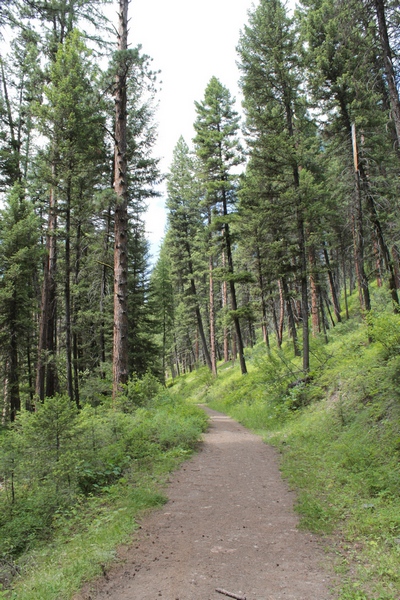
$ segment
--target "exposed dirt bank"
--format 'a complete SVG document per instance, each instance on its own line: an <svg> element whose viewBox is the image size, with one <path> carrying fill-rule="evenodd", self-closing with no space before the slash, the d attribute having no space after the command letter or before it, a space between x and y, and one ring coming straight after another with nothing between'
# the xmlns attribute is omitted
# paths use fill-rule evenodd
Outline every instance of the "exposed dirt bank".
<svg viewBox="0 0 400 600"><path fill-rule="evenodd" d="M163 508L145 518L132 546L123 551L122 562L99 581L86 589L75 599L152 600L223 600L228 598L214 590L220 588L251 600L327 600L332 598L329 589L332 582L324 553L316 536L296 530L298 519L293 510L294 495L283 481L278 469L278 458L275 450L264 444L260 438L222 414L206 409L211 417L211 428L205 436L201 451L172 476L167 491L169 501Z"/></svg>

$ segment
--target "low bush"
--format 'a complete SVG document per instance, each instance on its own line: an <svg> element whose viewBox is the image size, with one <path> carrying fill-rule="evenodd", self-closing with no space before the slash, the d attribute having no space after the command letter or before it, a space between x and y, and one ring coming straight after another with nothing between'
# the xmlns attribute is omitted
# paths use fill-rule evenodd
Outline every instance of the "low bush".
<svg viewBox="0 0 400 600"><path fill-rule="evenodd" d="M63 514L70 515L75 506L80 509L95 496L104 497L120 482L135 485L144 475L170 469L192 451L206 427L207 420L203 411L168 393L150 373L141 380L135 377L129 382L115 406L86 404L80 412L67 397L62 396L46 399L34 413L23 411L10 429L2 432L0 442L0 560L13 562L25 552L32 549L42 540L49 542Z"/></svg>

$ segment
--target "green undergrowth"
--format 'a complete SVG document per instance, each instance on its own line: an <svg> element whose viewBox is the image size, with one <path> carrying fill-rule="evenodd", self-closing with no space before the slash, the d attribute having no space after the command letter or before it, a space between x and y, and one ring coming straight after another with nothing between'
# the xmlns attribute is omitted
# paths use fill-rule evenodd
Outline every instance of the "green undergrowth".
<svg viewBox="0 0 400 600"><path fill-rule="evenodd" d="M63 396L47 399L35 413L22 412L13 427L1 432L0 443L1 488L0 493L0 597L22 600L69 600L83 583L102 573L115 558L117 545L128 541L135 528L138 515L145 510L162 504L166 500L161 490L168 474L191 455L207 425L207 419L203 411L160 386L151 375L142 380L132 379L113 407L106 398L102 404L86 405L79 411Z"/></svg>
<svg viewBox="0 0 400 600"><path fill-rule="evenodd" d="M297 510L301 518L300 527L325 535L328 547L332 549L336 566L338 585L337 595L342 600L399 600L400 594L400 316L394 314L382 291L375 291L372 313L364 320L352 309L351 318L328 331L329 343L322 339L313 339L311 343L311 367L310 380L302 381L300 359L293 359L291 346L287 343L281 351L273 350L268 354L262 343L247 352L248 376L241 376L238 366L220 365L218 378L214 381L205 373L187 375L176 384L180 394L194 395L195 400L230 415L261 435L282 453L282 473L298 493Z"/></svg>

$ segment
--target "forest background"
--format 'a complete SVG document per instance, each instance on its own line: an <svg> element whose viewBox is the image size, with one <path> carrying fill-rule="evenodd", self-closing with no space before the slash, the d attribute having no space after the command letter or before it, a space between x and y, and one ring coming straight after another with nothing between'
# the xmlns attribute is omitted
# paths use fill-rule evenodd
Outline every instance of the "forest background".
<svg viewBox="0 0 400 600"><path fill-rule="evenodd" d="M126 40L128 2L120 0L117 51L109 46L111 31L99 1L17 0L0 6L0 24L13 35L9 55L1 57L0 152L0 182L3 201L0 226L0 378L2 389L2 496L3 557L7 564L53 530L58 516L126 478L128 472L168 450L177 460L191 450L205 422L196 410L172 399L166 389L175 379L204 365L215 381L219 366L238 362L241 375L246 375L253 347L263 347L262 372L275 375L285 416L322 396L313 386L330 355L327 349L333 334L353 318L366 334L360 346L378 344L384 348L369 369L381 376L363 393L363 406L390 387L383 412L375 413L376 422L390 422L393 456L398 456L398 420L396 386L398 379L400 257L398 208L400 119L398 84L399 6L390 0L302 0L292 17L279 0L263 0L250 11L237 45L244 115L242 124L229 89L216 77L211 78L197 104L192 140L178 140L167 179L168 229L155 267L151 268L144 224L145 207L163 176L153 152L156 137L155 104L158 76L140 47L129 49ZM336 371L335 393L340 393L341 373ZM95 34L89 36L90 24L96 24Z"/></svg>

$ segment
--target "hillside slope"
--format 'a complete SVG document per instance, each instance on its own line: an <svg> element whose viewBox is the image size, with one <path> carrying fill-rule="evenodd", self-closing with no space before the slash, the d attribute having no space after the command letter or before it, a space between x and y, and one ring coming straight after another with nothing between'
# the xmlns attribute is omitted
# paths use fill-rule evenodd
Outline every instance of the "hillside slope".
<svg viewBox="0 0 400 600"><path fill-rule="evenodd" d="M289 344L281 351L273 350L268 354L264 346L259 344L246 353L250 372L245 378L241 376L237 367L230 364L220 366L218 379L214 380L205 372L193 373L175 383L176 391L228 414L263 436L266 441L278 447L282 454L282 471L298 492L297 509L301 516L301 527L331 536L336 556L336 567L342 581L341 600L397 600L400 596L400 393L400 317L392 312L383 292L378 290L374 297L374 309L366 320L354 312L352 318L330 330L328 344L321 338L312 341L312 369L309 382L302 381L299 359L292 359Z"/></svg>

